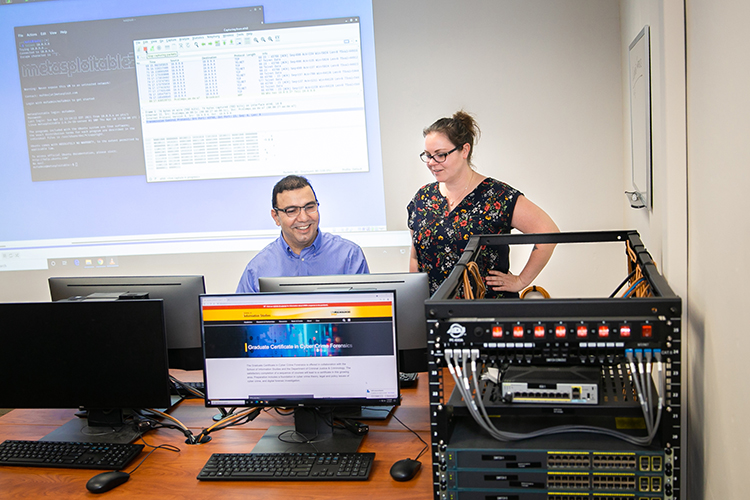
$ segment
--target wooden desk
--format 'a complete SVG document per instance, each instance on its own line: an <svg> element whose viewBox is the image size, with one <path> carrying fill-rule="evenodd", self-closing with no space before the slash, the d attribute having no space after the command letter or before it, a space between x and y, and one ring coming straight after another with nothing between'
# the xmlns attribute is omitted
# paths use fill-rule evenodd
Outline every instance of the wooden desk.
<svg viewBox="0 0 750 500"><path fill-rule="evenodd" d="M257 419L245 425L213 432L211 442L201 445L188 445L180 432L168 429L154 430L145 435L146 443L155 445L170 443L181 449L179 453L158 449L133 474L129 481L105 494L107 499L126 498L151 498L187 500L209 498L233 499L237 498L280 499L292 498L302 500L321 498L330 499L382 498L412 500L432 499L431 463L429 450L421 457L422 469L413 480L401 483L390 478L389 469L394 462L407 457L415 458L423 447L420 441L393 418L382 421L367 421L370 431L363 441L360 451L377 453L369 481L341 481L321 482L301 481L279 482L246 481L234 482L213 482L199 481L195 478L212 453L249 452L270 425L292 425L292 418L271 412L262 413ZM86 482L101 471L92 470L15 467L0 467L0 498L95 498L100 496L88 492L85 487ZM73 410L15 410L0 418L0 442L9 439L39 439L75 416ZM394 414L429 443L428 382L426 374L421 373L417 387L402 390L403 401ZM185 400L170 413L196 433L213 424L212 417L217 409L205 408L202 400ZM149 448L125 470L130 472Z"/></svg>

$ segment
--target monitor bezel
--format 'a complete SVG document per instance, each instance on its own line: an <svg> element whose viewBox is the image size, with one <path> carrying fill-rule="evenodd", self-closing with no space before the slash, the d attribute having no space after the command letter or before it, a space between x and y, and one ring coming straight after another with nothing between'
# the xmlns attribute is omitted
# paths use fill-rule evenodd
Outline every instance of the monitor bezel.
<svg viewBox="0 0 750 500"><path fill-rule="evenodd" d="M162 300L149 299L137 301L87 302L24 302L0 304L0 317L3 323L0 340L2 347L0 374L10 385L3 395L3 404L19 408L84 408L88 410L132 409L168 407L171 403ZM18 335L19 330L29 335Z"/></svg>
<svg viewBox="0 0 750 500"><path fill-rule="evenodd" d="M354 398L312 398L308 400L294 398L271 400L265 400L261 403L236 401L230 405L224 400L213 401L210 395L211 391L208 370L205 364L204 368L205 406L223 408L230 407L258 407L283 408L340 408L364 405L371 407L392 407L400 404L401 397L398 370L398 337L395 335L394 342L396 353L396 361L393 376L393 386L397 394L394 398L380 399ZM241 294L205 294L200 297L200 308L202 317L204 300L226 297L235 298L239 296L258 297L280 296L291 297L307 297L320 296L321 292L311 292L269 292ZM392 290L353 290L337 290L329 292L333 294L362 295L377 293L386 293L392 295L393 317L396 322L398 317L397 306L398 302L396 291ZM206 359L205 350L205 329L202 321L201 329L204 347L204 364Z"/></svg>
<svg viewBox="0 0 750 500"><path fill-rule="evenodd" d="M148 299L162 299L164 303L164 310L167 338L167 345L170 369L201 370L203 366L203 355L198 297L206 292L204 275L154 275L124 276L109 276L50 277L48 280L51 300L85 300L91 294L111 294L120 292L129 294L148 293ZM108 300L118 300L112 297Z"/></svg>
<svg viewBox="0 0 750 500"><path fill-rule="evenodd" d="M401 372L414 373L427 371L427 328L424 313L424 302L429 299L429 283L427 273L417 272L401 272L395 273L345 274L308 276L288 276L274 277L268 276L259 278L260 292L322 292L348 289L365 291L380 290L396 290L399 313L396 326L399 349L399 368Z"/></svg>

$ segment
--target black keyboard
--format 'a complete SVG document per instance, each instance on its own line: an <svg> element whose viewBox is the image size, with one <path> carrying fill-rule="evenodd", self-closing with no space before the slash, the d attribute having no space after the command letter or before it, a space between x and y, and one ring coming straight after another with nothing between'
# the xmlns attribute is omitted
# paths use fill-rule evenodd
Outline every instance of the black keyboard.
<svg viewBox="0 0 750 500"><path fill-rule="evenodd" d="M32 441L7 440L0 445L0 465L38 467L120 470L137 457L144 448L143 444L113 444L78 442Z"/></svg>
<svg viewBox="0 0 750 500"><path fill-rule="evenodd" d="M187 390L187 388L191 388L199 391L203 393L205 392L204 382L200 381L194 382L184 382L180 381L178 385L181 387L176 387L174 383L171 388L171 395L179 395L187 397L196 397Z"/></svg>
<svg viewBox="0 0 750 500"><path fill-rule="evenodd" d="M210 481L243 481L247 480L276 481L315 481L368 480L376 453L343 453L321 452L319 453L257 453L227 454L217 453L213 454L198 475L196 479Z"/></svg>

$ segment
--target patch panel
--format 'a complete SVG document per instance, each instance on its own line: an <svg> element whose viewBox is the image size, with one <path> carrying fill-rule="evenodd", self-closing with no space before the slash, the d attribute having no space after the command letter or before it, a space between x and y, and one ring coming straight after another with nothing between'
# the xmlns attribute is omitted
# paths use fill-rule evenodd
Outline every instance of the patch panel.
<svg viewBox="0 0 750 500"><path fill-rule="evenodd" d="M658 342L662 329L653 330L655 325L648 320L640 321L593 319L587 321L571 322L556 322L549 320L541 322L537 319L528 318L510 323L499 320L474 325L473 334L475 338L493 342L504 340L513 342L527 340L539 341L590 340L595 341L599 339L626 341L641 341L645 340Z"/></svg>

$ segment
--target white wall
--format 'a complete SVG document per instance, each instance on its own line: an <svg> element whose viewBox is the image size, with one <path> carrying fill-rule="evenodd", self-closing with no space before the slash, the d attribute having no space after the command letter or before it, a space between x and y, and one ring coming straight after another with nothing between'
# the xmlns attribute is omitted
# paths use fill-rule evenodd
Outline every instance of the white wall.
<svg viewBox="0 0 750 500"><path fill-rule="evenodd" d="M562 228L572 230L611 228L612 222L620 222L622 200L611 195L620 190L621 152L621 113L619 35L619 14L617 1L543 0L507 1L420 1L374 0L384 162L389 172L387 197L389 207L405 207L417 187L434 180L417 156L423 149L422 129L437 119L462 108L475 114L483 133L473 157L479 171L515 185L552 214ZM405 209L389 214L391 224L405 228Z"/></svg>
<svg viewBox="0 0 750 500"><path fill-rule="evenodd" d="M652 158L653 168L653 210L629 210L625 212L625 226L637 229L657 265L675 291L684 298L687 291L687 216L685 120L685 75L684 10L681 3L672 1L622 0L622 62L623 93L624 143L623 180L627 189L631 190L631 140L629 120L628 47L645 25L649 25L651 37Z"/></svg>
<svg viewBox="0 0 750 500"><path fill-rule="evenodd" d="M386 180L387 229L406 231L406 204L419 187L432 179L417 155L423 150L421 130L436 119L462 108L475 114L484 133L474 154L478 171L510 183L551 214L563 231L625 229L622 172L623 147L619 7L618 0L450 0L373 0L374 10L382 141ZM624 276L624 259L619 248L604 256L589 248L571 250L559 248L552 262L537 281L558 296L608 295ZM232 292L251 252L230 252L215 254L169 255L154 257L122 257L114 274L204 274L209 293ZM0 273L0 300L48 300L46 277L71 273L57 269L46 271ZM373 272L406 271L408 263L408 248L368 246L365 250ZM238 217L269 217L268 213L231 215ZM598 276L601 289L591 289ZM320 209L325 229L325 207Z"/></svg>
<svg viewBox="0 0 750 500"><path fill-rule="evenodd" d="M422 128L462 108L474 114L483 132L473 158L478 171L511 184L548 212L563 231L624 229L623 211L626 203L621 180L623 145L619 3L615 0L532 0L470 1L436 0L422 1L374 0L383 154L386 171L388 225L406 229L406 206L417 188L434 180L417 156L423 149ZM553 260L536 281L556 296L608 295L623 278L625 260L620 246L605 254L603 249L558 247ZM525 261L520 255L512 267L517 273Z"/></svg>
<svg viewBox="0 0 750 500"><path fill-rule="evenodd" d="M750 402L745 393L745 386L750 374L747 354L750 350L750 338L745 329L748 300L743 291L750 278L747 250L750 244L750 196L750 146L747 141L750 134L750 66L748 62L750 39L747 35L747 20L750 16L750 4L744 1L687 0L688 163L689 235L689 306L687 312L690 331L690 375L689 379L691 499L721 500L747 498L747 466L750 462L750 429L747 424Z"/></svg>
<svg viewBox="0 0 750 500"><path fill-rule="evenodd" d="M746 354L750 349L750 338L744 330L747 300L742 293L744 283L750 279L750 268L746 254L750 238L748 189L750 185L750 147L747 139L750 132L750 68L747 57L750 47L746 24L750 11L750 3L739 1L688 0L684 2L622 0L623 48L646 22L658 33L652 40L652 54L656 62L654 124L656 200L664 200L651 214L626 214L643 235L651 252L656 249L666 276L683 299L683 313L687 355L682 351L688 375L684 377L687 412L687 495L682 498L716 500L746 498L746 466L750 461L750 431L746 424L750 404L743 388L750 373ZM686 118L680 109L682 96L686 95ZM685 46L685 56L680 54L680 45Z"/></svg>
<svg viewBox="0 0 750 500"><path fill-rule="evenodd" d="M682 362L684 368L688 365L690 343L685 311L688 303L687 188L686 145L684 8L682 3L670 1L621 0L623 73L623 94L626 105L623 109L625 150L623 165L623 183L631 190L630 124L628 69L629 46L646 24L650 27L652 156L653 209L627 210L625 214L626 225L637 229L660 271L683 302L683 337ZM683 427L683 446L690 445L689 421L690 417L683 407L681 423ZM684 467L688 454L683 454L683 471L681 487L686 488L687 478L694 476L693 470ZM683 401L689 401L687 391L683 389ZM682 383L689 379L683 368Z"/></svg>

